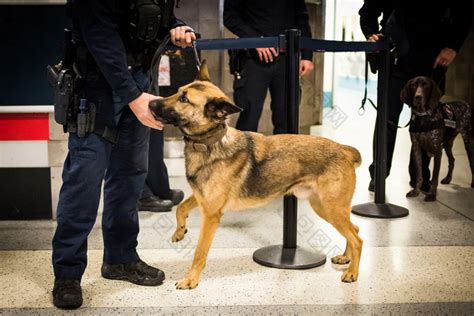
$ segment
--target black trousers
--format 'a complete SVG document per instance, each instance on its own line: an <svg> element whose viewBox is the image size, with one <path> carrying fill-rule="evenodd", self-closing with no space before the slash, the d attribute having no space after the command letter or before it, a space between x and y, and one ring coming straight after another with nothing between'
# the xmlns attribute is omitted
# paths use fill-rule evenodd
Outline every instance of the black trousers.
<svg viewBox="0 0 474 316"><path fill-rule="evenodd" d="M419 76L424 76L432 78L439 86L444 94L445 84L445 74L446 70L442 68L432 69L432 66L437 55L436 50L425 54L419 53L405 61L399 61L398 65L393 66L390 76L388 96L388 114L387 137L387 177L390 173L398 128L398 123L401 112L403 108L403 103L400 99L400 92L408 81L413 78ZM430 158L425 152L422 152L422 174L424 183L429 183L430 179L430 172L429 168ZM374 178L375 170L375 163L376 129L373 140L373 162L369 167L369 171L372 179ZM414 162L410 153L409 171L411 181L416 178Z"/></svg>
<svg viewBox="0 0 474 316"><path fill-rule="evenodd" d="M170 187L167 168L164 162L164 155L163 151L164 143L164 138L163 131L152 129L151 128L149 142L148 171L143 191L141 197L142 199L154 195L162 199L170 199Z"/></svg>
<svg viewBox="0 0 474 316"><path fill-rule="evenodd" d="M65 162L62 176L63 182L60 193L57 214L57 228L52 242L53 250L52 258L55 277L81 279L87 264L87 244L88 236L96 221L101 192L101 185L104 181L104 204L102 220L102 229L104 245L103 261L112 264L121 264L135 262L139 259L136 249L139 230L139 220L136 206L142 190L146 175L148 163L147 155L149 134L150 129L141 124L129 108L125 106L117 127L119 134L118 142L114 145L94 133L79 138L75 133L70 133L68 144L69 151ZM86 97L97 104L101 103L103 107L111 108L113 103L124 104L121 99L106 87L105 83L95 81L86 84ZM147 84L148 75L137 71L133 76L143 90Z"/></svg>
<svg viewBox="0 0 474 316"><path fill-rule="evenodd" d="M272 121L274 128L274 134L286 133L285 87L285 57L280 55L274 62L268 64L249 58L244 63L241 73L241 79L234 79L234 101L239 107L243 108L236 125L237 129L245 131L257 131L259 120L261 116L267 91L269 90L271 98Z"/></svg>

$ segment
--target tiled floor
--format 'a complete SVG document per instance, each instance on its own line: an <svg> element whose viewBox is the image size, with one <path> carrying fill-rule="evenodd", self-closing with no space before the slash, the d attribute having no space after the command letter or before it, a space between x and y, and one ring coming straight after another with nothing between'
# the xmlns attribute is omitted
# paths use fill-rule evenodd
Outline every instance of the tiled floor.
<svg viewBox="0 0 474 316"><path fill-rule="evenodd" d="M171 244L170 238L175 226L174 212L163 214L141 213L140 254L147 261L164 269L167 275L165 284L157 288L145 288L121 282L101 279L99 271L102 255L102 240L100 227L96 225L89 239L89 265L83 280L85 302L78 314L107 314L111 313L134 314L150 313L171 314L217 314L373 314L473 314L474 277L474 189L470 188L470 174L464 149L459 139L455 146L456 166L452 185L440 185L438 201L433 203L423 202L422 197L410 200L404 198L408 189L406 169L409 146L408 131L400 130L392 174L387 180L387 200L410 209L409 217L397 219L374 219L352 216L353 221L361 228L360 234L364 242L359 282L351 284L340 283L341 269L329 263L315 269L295 271L264 268L251 260L253 250L263 246L280 243L282 234L282 201L275 201L266 207L235 213L225 214L210 252L208 263L198 288L190 291L175 291L174 282L183 276L190 265L199 227L199 211L194 211L189 217L189 232L181 243ZM63 314L52 307L50 291L53 279L50 261L51 238L56 223L49 221L28 222L0 222L0 314ZM311 133L320 134L356 147L362 152L364 163L357 171L358 180L354 204L370 201L374 197L367 192L368 178L367 167L371 159L371 137L374 115L370 109L362 118L356 113L359 95L352 96L347 91L344 106L338 107L347 117L336 129L328 118L326 126L313 128ZM344 248L344 241L332 227L317 217L305 201L300 201L298 226L299 230L298 241L301 246L330 255ZM173 186L183 188L188 195L190 191L183 177L172 177ZM442 174L446 169L446 159L443 159ZM402 120L409 118L405 112Z"/></svg>

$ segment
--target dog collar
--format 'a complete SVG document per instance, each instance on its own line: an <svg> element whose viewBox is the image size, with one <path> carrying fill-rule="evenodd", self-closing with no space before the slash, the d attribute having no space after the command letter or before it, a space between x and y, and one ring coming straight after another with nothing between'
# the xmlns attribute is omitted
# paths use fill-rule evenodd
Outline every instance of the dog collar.
<svg viewBox="0 0 474 316"><path fill-rule="evenodd" d="M412 113L417 116L431 116L432 113L431 110L430 110L423 112L419 112L412 110Z"/></svg>
<svg viewBox="0 0 474 316"><path fill-rule="evenodd" d="M220 141L226 134L227 130L227 124L223 124L203 134L199 135L184 135L184 140L189 142L194 150L200 152L204 152L208 150L210 146Z"/></svg>

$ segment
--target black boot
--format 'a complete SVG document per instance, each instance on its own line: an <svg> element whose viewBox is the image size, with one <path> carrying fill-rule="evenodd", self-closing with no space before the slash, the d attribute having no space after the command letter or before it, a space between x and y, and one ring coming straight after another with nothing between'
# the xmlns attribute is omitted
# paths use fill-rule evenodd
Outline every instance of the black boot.
<svg viewBox="0 0 474 316"><path fill-rule="evenodd" d="M167 212L171 211L171 210L174 205L172 201L168 199L160 199L159 197L152 195L152 196L139 200L138 205L138 209L139 211L160 212Z"/></svg>
<svg viewBox="0 0 474 316"><path fill-rule="evenodd" d="M56 307L64 309L75 309L80 307L83 303L82 292L80 284L80 280L74 279L66 279L56 278L53 291L53 303Z"/></svg>
<svg viewBox="0 0 474 316"><path fill-rule="evenodd" d="M103 277L107 279L127 281L138 285L153 286L157 286L162 284L165 278L164 272L156 268L150 266L140 260L134 263L113 265L104 262L102 266L101 272Z"/></svg>
<svg viewBox="0 0 474 316"><path fill-rule="evenodd" d="M170 199L174 205L178 205L183 199L184 197L184 193L182 190L176 189L171 189L170 192Z"/></svg>

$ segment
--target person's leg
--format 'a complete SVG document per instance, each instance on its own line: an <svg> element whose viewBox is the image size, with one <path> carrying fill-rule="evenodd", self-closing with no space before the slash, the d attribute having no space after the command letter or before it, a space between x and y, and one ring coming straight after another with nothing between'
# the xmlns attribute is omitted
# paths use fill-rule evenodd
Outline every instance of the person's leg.
<svg viewBox="0 0 474 316"><path fill-rule="evenodd" d="M170 188L168 175L167 168L164 162L164 155L163 151L164 145L164 138L163 131L157 130L150 130L149 153L149 159L148 172L146 180L146 184L152 193L162 199L170 199ZM142 198L144 197L142 194Z"/></svg>
<svg viewBox="0 0 474 316"><path fill-rule="evenodd" d="M388 118L387 127L387 177L390 173L394 149L395 147L398 124L400 114L403 108L403 103L400 99L400 92L408 80L407 77L402 74L397 73L390 76L388 96L387 113ZM374 131L373 146L373 161L369 168L371 178L374 179L376 158L376 146L377 130Z"/></svg>
<svg viewBox="0 0 474 316"><path fill-rule="evenodd" d="M87 264L87 238L94 224L96 219L100 196L101 185L108 162L112 145L96 134L90 134L83 138L79 138L76 134L69 134L69 152L64 164L63 175L63 183L60 193L57 211L57 228L52 242L53 250L52 256L55 278L81 279Z"/></svg>
<svg viewBox="0 0 474 316"><path fill-rule="evenodd" d="M269 67L260 64L252 59L248 59L245 63L240 79L234 79L234 102L243 109L237 121L236 126L237 129L245 131L257 131L259 121L263 108L269 84Z"/></svg>
<svg viewBox="0 0 474 316"><path fill-rule="evenodd" d="M273 73L273 77L270 83L271 106L272 114L272 121L274 128L274 134L282 134L287 132L287 117L285 103L285 84L286 86L285 68L286 64L284 56L279 56L276 61L274 65Z"/></svg>
<svg viewBox="0 0 474 316"><path fill-rule="evenodd" d="M111 264L121 264L135 262L139 260L136 250L139 228L137 208L137 203L142 191L146 175L148 163L148 151L149 129L140 123L129 108L125 108L118 126L119 134L119 141L113 148L111 155L110 162L105 175L104 196L104 208L102 222L104 245L104 262Z"/></svg>

